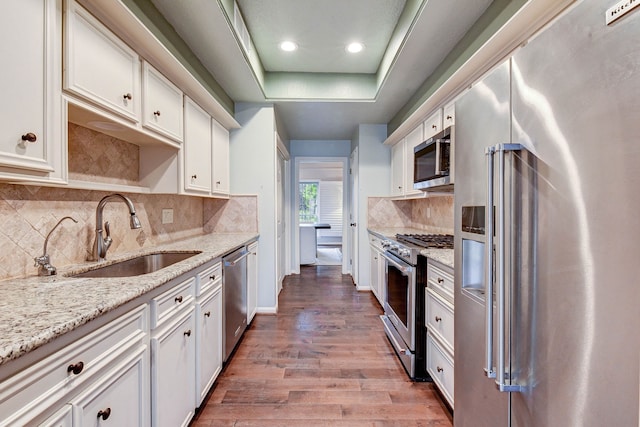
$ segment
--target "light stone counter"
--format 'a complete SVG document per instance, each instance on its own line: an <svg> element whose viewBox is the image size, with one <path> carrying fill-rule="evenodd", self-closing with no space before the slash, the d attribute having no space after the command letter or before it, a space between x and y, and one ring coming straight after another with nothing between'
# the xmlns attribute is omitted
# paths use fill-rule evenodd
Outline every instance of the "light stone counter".
<svg viewBox="0 0 640 427"><path fill-rule="evenodd" d="M115 255L100 264L106 265L158 251L203 251L201 253L155 272L139 276L115 278L72 278L67 276L95 268L99 263L91 262L58 269L58 276L42 277L36 276L0 281L0 366L20 357L54 340L62 335L159 287L171 280L258 238L257 233L236 233L224 234L214 233L200 236L121 255Z"/></svg>
<svg viewBox="0 0 640 427"><path fill-rule="evenodd" d="M439 229L430 229L426 230L413 228L368 228L369 232L381 238L388 238L395 239L396 234L451 234ZM454 249L447 249L429 248L420 250L420 254L426 257L431 258L449 267L454 268Z"/></svg>

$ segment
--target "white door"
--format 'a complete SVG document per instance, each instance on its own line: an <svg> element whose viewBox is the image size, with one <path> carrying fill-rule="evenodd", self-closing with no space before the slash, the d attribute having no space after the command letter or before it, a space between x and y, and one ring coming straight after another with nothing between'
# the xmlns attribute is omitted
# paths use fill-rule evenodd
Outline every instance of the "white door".
<svg viewBox="0 0 640 427"><path fill-rule="evenodd" d="M285 182L284 178L285 160L281 152L277 150L278 155L277 160L277 204L276 208L277 212L277 236L276 234L277 244L276 269L278 284L278 294L282 288L282 283L285 273L285 239L284 202Z"/></svg>
<svg viewBox="0 0 640 427"><path fill-rule="evenodd" d="M350 156L349 179L349 185L351 197L350 220L350 233L351 249L349 254L351 267L350 270L355 284L358 285L358 231L357 222L359 209L358 208L358 189L359 185L358 180L358 147L356 147Z"/></svg>

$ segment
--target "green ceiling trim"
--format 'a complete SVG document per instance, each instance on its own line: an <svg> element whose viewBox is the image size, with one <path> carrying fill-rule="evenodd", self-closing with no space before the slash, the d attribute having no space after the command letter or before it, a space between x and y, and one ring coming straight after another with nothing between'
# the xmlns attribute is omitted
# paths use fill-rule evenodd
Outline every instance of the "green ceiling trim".
<svg viewBox="0 0 640 427"><path fill-rule="evenodd" d="M377 91L376 76L372 74L304 73L280 72L267 72L265 76L265 82L264 89L267 99L272 101L279 100L290 100L335 101L375 101Z"/></svg>
<svg viewBox="0 0 640 427"><path fill-rule="evenodd" d="M476 52L526 4L528 0L495 0L482 15L443 61L424 82L409 101L398 111L388 124L388 134L392 133L405 121Z"/></svg>
<svg viewBox="0 0 640 427"><path fill-rule="evenodd" d="M139 19L178 60L211 94L230 114L234 114L234 102L208 71L189 47L177 33L171 25L149 0L122 0L123 4Z"/></svg>

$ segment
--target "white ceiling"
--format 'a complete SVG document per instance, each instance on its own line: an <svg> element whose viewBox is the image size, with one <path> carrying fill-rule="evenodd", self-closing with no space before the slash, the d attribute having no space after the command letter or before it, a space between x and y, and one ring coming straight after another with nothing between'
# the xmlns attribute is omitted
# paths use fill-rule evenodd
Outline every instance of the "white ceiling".
<svg viewBox="0 0 640 427"><path fill-rule="evenodd" d="M191 0L187 2L171 0L151 0L232 99L237 102L267 102L275 104L277 113L291 140L325 140L350 139L359 123L388 123L430 75L490 4L491 0L240 0L238 4L254 44L249 51L243 49L239 37L232 28L233 17L223 11L222 4L230 0ZM347 55L343 44L357 39L365 44L365 50L356 56ZM285 37L294 39L299 46L298 51L284 54L276 46Z"/></svg>

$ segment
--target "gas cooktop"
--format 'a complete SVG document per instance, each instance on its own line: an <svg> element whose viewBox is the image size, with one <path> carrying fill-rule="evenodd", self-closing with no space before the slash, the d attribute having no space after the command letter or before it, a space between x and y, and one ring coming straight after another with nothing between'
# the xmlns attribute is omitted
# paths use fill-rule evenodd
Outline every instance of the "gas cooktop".
<svg viewBox="0 0 640 427"><path fill-rule="evenodd" d="M424 248L430 248L453 249L453 235L443 234L397 234L395 239L399 242L407 243Z"/></svg>

